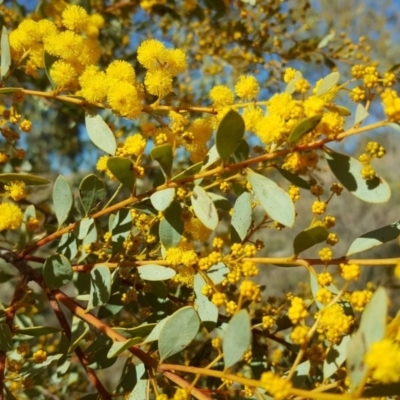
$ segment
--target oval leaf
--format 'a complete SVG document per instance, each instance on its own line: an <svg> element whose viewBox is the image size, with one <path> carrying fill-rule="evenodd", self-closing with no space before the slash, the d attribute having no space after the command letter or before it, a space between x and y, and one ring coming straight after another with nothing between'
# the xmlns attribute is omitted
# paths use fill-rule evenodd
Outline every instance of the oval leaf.
<svg viewBox="0 0 400 400"><path fill-rule="evenodd" d="M252 220L252 197L250 193L245 191L236 200L231 221L231 242L241 242L246 236L251 224Z"/></svg>
<svg viewBox="0 0 400 400"><path fill-rule="evenodd" d="M326 227L322 226L316 226L306 229L298 234L295 238L293 242L294 253L297 255L303 251L315 245L324 241L328 238L329 232Z"/></svg>
<svg viewBox="0 0 400 400"><path fill-rule="evenodd" d="M85 177L81 182L79 188L80 199L83 207L85 211L86 217L90 212L90 211L100 203L106 194L106 190L104 182L94 174L92 174Z"/></svg>
<svg viewBox="0 0 400 400"><path fill-rule="evenodd" d="M368 112L362 104L357 104L357 108L356 108L354 125L357 125L369 116L369 114Z"/></svg>
<svg viewBox="0 0 400 400"><path fill-rule="evenodd" d="M137 337L124 341L120 342L114 342L107 354L107 358L111 358L116 357L120 354L127 350L128 348L137 344L141 342L143 338Z"/></svg>
<svg viewBox="0 0 400 400"><path fill-rule="evenodd" d="M364 180L361 176L362 164L357 160L346 155L335 152L329 148L325 155L329 166L332 171L341 184L352 194L362 200L371 203L382 203L388 201L391 193L389 185L381 178L377 177L372 180Z"/></svg>
<svg viewBox="0 0 400 400"><path fill-rule="evenodd" d="M175 194L175 188L167 188L167 189L159 191L156 192L151 195L150 200L153 206L157 211L161 211L162 212L166 210L172 202L174 198Z"/></svg>
<svg viewBox="0 0 400 400"><path fill-rule="evenodd" d="M199 316L193 307L183 307L169 317L160 332L158 343L158 347L160 355L160 362L163 362L167 358L175 354L180 352L190 344L197 335L200 325Z"/></svg>
<svg viewBox="0 0 400 400"><path fill-rule="evenodd" d="M168 267L157 265L146 265L138 267L138 272L141 279L149 281L160 281L167 280L172 278L176 275L176 271L173 269Z"/></svg>
<svg viewBox="0 0 400 400"><path fill-rule="evenodd" d="M232 365L241 360L243 355L250 345L252 336L251 333L251 327L250 318L246 310L242 309L232 317L224 334L223 339L223 349L225 368L230 368Z"/></svg>
<svg viewBox="0 0 400 400"><path fill-rule="evenodd" d="M0 46L1 44L1 78L3 79L7 74L11 65L11 54L9 40L9 36L6 28L3 26L2 30L1 41Z"/></svg>
<svg viewBox="0 0 400 400"><path fill-rule="evenodd" d="M170 177L172 168L173 160L173 155L172 148L170 144L165 144L153 148L150 152L150 154L153 160L157 161L159 163L163 173L165 177Z"/></svg>
<svg viewBox="0 0 400 400"><path fill-rule="evenodd" d="M0 182L5 183L7 183L14 180L22 181L23 182L27 185L39 185L48 184L51 182L50 181L44 178L29 174L17 173L1 173L0 176Z"/></svg>
<svg viewBox="0 0 400 400"><path fill-rule="evenodd" d="M73 272L70 261L64 256L60 254L54 254L46 259L43 268L43 275L45 282L49 289L57 289L72 280L73 276Z"/></svg>
<svg viewBox="0 0 400 400"><path fill-rule="evenodd" d="M358 238L351 244L349 249L346 254L347 256L367 250L383 244L390 241L395 239L399 236L400 232L400 221L391 224L373 231L364 234Z"/></svg>
<svg viewBox="0 0 400 400"><path fill-rule="evenodd" d="M297 175L285 169L277 167L275 167L278 171L283 177L294 185L304 189L310 190L310 185L308 182L301 178Z"/></svg>
<svg viewBox="0 0 400 400"><path fill-rule="evenodd" d="M245 129L245 124L243 119L239 113L231 109L223 118L220 123L217 130L216 137L216 148L222 160L226 161L233 154L240 144L244 135Z"/></svg>
<svg viewBox="0 0 400 400"><path fill-rule="evenodd" d="M90 139L98 148L111 155L115 154L117 147L116 139L113 133L109 127L100 115L86 115L85 119L85 123L88 134Z"/></svg>
<svg viewBox="0 0 400 400"><path fill-rule="evenodd" d="M339 72L333 72L325 77L320 84L316 93L317 96L321 96L327 93L328 92L339 82L340 76Z"/></svg>
<svg viewBox="0 0 400 400"><path fill-rule="evenodd" d="M201 187L196 185L193 190L193 194L191 198L193 209L196 215L205 227L211 230L213 230L217 227L218 223L218 215L217 211L213 202L205 190Z"/></svg>
<svg viewBox="0 0 400 400"><path fill-rule="evenodd" d="M23 328L19 329L16 333L20 335L20 334L25 335L36 337L45 335L53 333L57 333L63 330L61 328L46 326L34 326L36 327Z"/></svg>
<svg viewBox="0 0 400 400"><path fill-rule="evenodd" d="M301 120L295 127L294 127L288 138L288 143L291 144L297 143L300 139L302 137L316 127L319 123L322 118L322 114L321 114Z"/></svg>
<svg viewBox="0 0 400 400"><path fill-rule="evenodd" d="M324 379L327 379L333 375L341 366L345 361L347 357L348 348L351 338L348 334L348 336L344 336L341 340L339 344L333 344L333 346L329 348L328 352L324 361L323 369L323 373Z"/></svg>
<svg viewBox="0 0 400 400"><path fill-rule="evenodd" d="M73 197L71 189L69 184L65 178L61 175L59 175L54 185L53 190L53 201L56 217L60 227L64 223L68 216L73 204Z"/></svg>
<svg viewBox="0 0 400 400"><path fill-rule="evenodd" d="M135 183L135 179L133 171L133 166L132 161L126 158L116 157L110 157L107 161L107 166L110 171L120 183L124 186L132 193Z"/></svg>
<svg viewBox="0 0 400 400"><path fill-rule="evenodd" d="M105 266L100 265L92 269L90 273L90 279L91 283L90 288L90 293L88 305L86 310L88 311L92 309L107 303L111 295L111 274L109 268Z"/></svg>
<svg viewBox="0 0 400 400"><path fill-rule="evenodd" d="M181 239L184 229L184 223L181 218L182 208L179 202L173 201L164 213L164 219L161 220L159 227L159 234L162 245L167 249L171 247L176 247L179 243Z"/></svg>
<svg viewBox="0 0 400 400"><path fill-rule="evenodd" d="M295 219L295 211L293 203L288 194L273 181L248 169L247 171L247 175L252 187L255 196L268 215L274 220L288 227L292 227Z"/></svg>
<svg viewBox="0 0 400 400"><path fill-rule="evenodd" d="M196 309L201 321L206 327L209 332L214 328L216 323L218 319L218 309L202 292L202 288L207 284L203 278L200 274L196 274L194 278L194 283L193 285L196 298L195 303Z"/></svg>

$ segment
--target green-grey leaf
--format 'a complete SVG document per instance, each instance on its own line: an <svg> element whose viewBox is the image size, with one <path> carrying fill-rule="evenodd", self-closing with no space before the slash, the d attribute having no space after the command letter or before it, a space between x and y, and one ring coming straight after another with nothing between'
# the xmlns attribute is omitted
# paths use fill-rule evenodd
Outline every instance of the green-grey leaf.
<svg viewBox="0 0 400 400"><path fill-rule="evenodd" d="M388 201L391 193L390 188L386 181L381 178L377 177L371 180L364 180L361 175L362 165L359 161L346 155L338 153L330 149L326 153L326 158L329 166L332 171L341 184L353 195L364 201L372 203L382 203Z"/></svg>
<svg viewBox="0 0 400 400"><path fill-rule="evenodd" d="M199 162L191 166L185 170L181 172L172 178L171 181L176 182L174 181L179 181L192 176L198 173L199 173L202 168L203 162Z"/></svg>
<svg viewBox="0 0 400 400"><path fill-rule="evenodd" d="M13 345L12 334L9 326L5 323L0 323L0 350L4 352L8 352L12 350L13 350Z"/></svg>
<svg viewBox="0 0 400 400"><path fill-rule="evenodd" d="M237 163L242 162L248 159L249 157L250 148L246 140L242 139L238 147L232 155L234 162Z"/></svg>
<svg viewBox="0 0 400 400"><path fill-rule="evenodd" d="M104 182L94 174L91 174L83 178L79 186L79 190L80 198L82 205L85 211L86 217L90 212L90 211L100 203L106 194L106 190Z"/></svg>
<svg viewBox="0 0 400 400"><path fill-rule="evenodd" d="M321 96L327 93L328 92L339 82L340 76L339 72L333 72L325 77L322 81L318 88L316 95Z"/></svg>
<svg viewBox="0 0 400 400"><path fill-rule="evenodd" d="M252 220L252 195L248 192L244 191L236 200L231 221L231 242L236 243L241 242L246 236L251 224Z"/></svg>
<svg viewBox="0 0 400 400"><path fill-rule="evenodd" d="M197 273L194 278L194 285L193 285L196 298L195 300L195 304L200 320L207 326L207 330L211 331L215 326L218 319L218 309L202 292L202 288L207 284L201 275Z"/></svg>
<svg viewBox="0 0 400 400"><path fill-rule="evenodd" d="M147 400L149 397L148 391L149 381L147 378L145 365L141 363L135 366L136 372L137 382L134 388L130 394L126 398L126 400Z"/></svg>
<svg viewBox="0 0 400 400"><path fill-rule="evenodd" d="M111 274L109 268L105 266L101 265L92 269L90 275L91 281L89 303L88 301L87 311L107 303L111 295Z"/></svg>
<svg viewBox="0 0 400 400"><path fill-rule="evenodd" d="M196 336L200 327L200 322L198 314L193 307L183 307L170 316L161 329L158 343L158 347L160 355L160 362L163 362L167 358L175 354L180 352L190 344Z"/></svg>
<svg viewBox="0 0 400 400"><path fill-rule="evenodd" d="M333 375L341 366L345 361L347 357L347 353L349 344L351 338L348 334L348 336L344 336L338 344L336 343L331 346L329 350L324 361L323 369L323 373L324 379L327 379Z"/></svg>
<svg viewBox="0 0 400 400"><path fill-rule="evenodd" d="M334 104L328 104L324 107L330 111L335 112L342 116L350 116L351 114L351 110L348 109L348 108Z"/></svg>
<svg viewBox="0 0 400 400"><path fill-rule="evenodd" d="M36 327L22 328L18 329L16 333L18 334L36 337L45 335L53 333L57 333L63 330L60 328L53 327L47 326L34 326Z"/></svg>
<svg viewBox="0 0 400 400"><path fill-rule="evenodd" d="M205 170L217 162L220 161L221 158L217 150L217 149L216 145L213 145L208 152L204 160L203 164L201 168L202 171Z"/></svg>
<svg viewBox="0 0 400 400"><path fill-rule="evenodd" d="M94 220L93 218L82 218L84 219L80 220L77 226L74 230L73 232L76 237L81 240L83 240L87 235L92 228L93 228Z"/></svg>
<svg viewBox="0 0 400 400"><path fill-rule="evenodd" d="M360 325L358 331L353 335L348 347L347 367L352 385L352 390L355 391L360 382L362 382L368 369L364 362L365 354L370 350L371 345L383 339L385 335L388 306L388 298L384 288L379 287L366 307L361 319Z"/></svg>
<svg viewBox="0 0 400 400"><path fill-rule="evenodd" d="M362 104L357 104L355 115L355 119L354 124L355 125L359 124L361 122L369 116L369 114L368 112Z"/></svg>
<svg viewBox="0 0 400 400"><path fill-rule="evenodd" d="M288 143L291 144L297 143L301 138L302 137L316 127L319 123L322 118L322 114L321 114L301 120L295 127L294 127L288 138Z"/></svg>
<svg viewBox="0 0 400 400"><path fill-rule="evenodd" d="M220 123L217 130L216 135L216 147L219 154L222 160L227 161L232 154L233 154L240 144L244 135L245 130L245 126L244 121L240 114L234 110L230 110L223 118Z"/></svg>
<svg viewBox="0 0 400 400"><path fill-rule="evenodd" d="M217 285L223 282L230 270L223 262L219 262L208 269L207 274L214 284Z"/></svg>
<svg viewBox="0 0 400 400"><path fill-rule="evenodd" d="M150 200L153 206L157 211L161 211L162 212L166 210L172 202L174 198L175 194L175 188L168 188L154 193L150 196Z"/></svg>
<svg viewBox="0 0 400 400"><path fill-rule="evenodd" d="M120 183L124 186L132 193L135 183L135 179L133 171L133 165L130 159L118 157L110 157L107 161L107 166L110 171Z"/></svg>
<svg viewBox="0 0 400 400"><path fill-rule="evenodd" d="M294 78L288 82L287 87L286 85L285 93L291 94L294 93L295 89L295 85L299 79L300 80L302 78L302 74L300 71L296 71Z"/></svg>
<svg viewBox="0 0 400 400"><path fill-rule="evenodd" d="M71 264L68 258L63 255L59 254L54 254L49 257L46 260L43 267L43 275L45 282L49 289L57 289L71 281L73 276L73 272Z"/></svg>
<svg viewBox="0 0 400 400"><path fill-rule="evenodd" d="M73 197L71 188L69 184L65 178L61 175L59 175L54 185L53 190L53 201L56 217L60 228L67 218L72 207L73 203Z"/></svg>
<svg viewBox="0 0 400 400"><path fill-rule="evenodd" d="M27 185L39 185L48 184L51 182L50 181L44 178L29 174L19 173L1 173L0 176L0 182L4 183L8 183L16 180L24 182Z"/></svg>
<svg viewBox="0 0 400 400"><path fill-rule="evenodd" d="M172 148L170 144L165 144L163 145L157 146L153 148L150 152L150 154L153 160L157 161L159 163L163 173L165 177L170 177L171 175L172 166L173 162L173 155Z"/></svg>
<svg viewBox="0 0 400 400"><path fill-rule="evenodd" d="M172 278L176 275L176 271L171 268L159 265L145 265L138 267L138 272L141 279L149 281L160 281L167 280Z"/></svg>
<svg viewBox="0 0 400 400"><path fill-rule="evenodd" d="M107 357L110 358L116 357L120 354L127 350L128 348L141 342L143 340L139 337L135 337L137 338L132 338L122 342L114 342L107 354Z"/></svg>
<svg viewBox="0 0 400 400"><path fill-rule="evenodd" d="M329 232L326 227L322 226L313 226L315 227L308 228L298 234L295 238L293 242L294 253L297 255L303 251L315 245L324 241L328 238Z"/></svg>
<svg viewBox="0 0 400 400"><path fill-rule="evenodd" d="M131 232L132 224L132 219L131 214L129 209L120 209L116 214L112 221L111 229L112 235L112 246L113 254L117 253L123 248L123 244Z"/></svg>
<svg viewBox="0 0 400 400"><path fill-rule="evenodd" d="M1 79L3 79L7 74L11 65L11 54L9 41L9 37L7 29L6 29L4 25L2 29L1 42Z"/></svg>
<svg viewBox="0 0 400 400"><path fill-rule="evenodd" d="M98 148L111 155L115 154L117 147L116 139L113 133L109 127L100 115L93 116L88 114L85 118L86 129L91 140Z"/></svg>
<svg viewBox="0 0 400 400"><path fill-rule="evenodd" d="M323 37L319 43L318 42L317 48L319 49L323 48L329 44L331 40L335 37L335 33L333 32L332 32Z"/></svg>
<svg viewBox="0 0 400 400"><path fill-rule="evenodd" d="M391 224L364 234L352 242L349 249L346 254L347 256L367 250L381 245L397 238L400 234L400 220Z"/></svg>
<svg viewBox="0 0 400 400"><path fill-rule="evenodd" d="M182 207L178 201L173 201L169 207L165 210L164 215L164 219L161 220L159 227L159 234L162 245L167 249L172 247L176 247L179 243L181 239L184 229L184 223L181 217L182 211Z"/></svg>
<svg viewBox="0 0 400 400"><path fill-rule="evenodd" d="M145 339L143 343L148 343L159 340L161 330L163 328L167 321L170 317L167 317L162 320L158 322L146 339Z"/></svg>
<svg viewBox="0 0 400 400"><path fill-rule="evenodd" d="M207 229L213 230L217 228L218 222L218 215L217 211L213 202L205 190L201 187L196 185L193 190L193 195L191 196L191 200L194 212L198 218Z"/></svg>
<svg viewBox="0 0 400 400"><path fill-rule="evenodd" d="M223 339L223 351L225 368L229 368L237 362L240 361L243 355L250 345L252 336L250 318L246 309L242 309L232 317L224 334Z"/></svg>
<svg viewBox="0 0 400 400"><path fill-rule="evenodd" d="M294 185L304 189L310 190L310 186L308 182L301 178L297 175L285 169L283 169L279 167L275 167L282 176Z"/></svg>
<svg viewBox="0 0 400 400"><path fill-rule="evenodd" d="M248 179L251 183L254 194L268 215L274 220L288 227L292 227L295 219L295 211L293 203L289 195L273 181L248 169L247 172Z"/></svg>

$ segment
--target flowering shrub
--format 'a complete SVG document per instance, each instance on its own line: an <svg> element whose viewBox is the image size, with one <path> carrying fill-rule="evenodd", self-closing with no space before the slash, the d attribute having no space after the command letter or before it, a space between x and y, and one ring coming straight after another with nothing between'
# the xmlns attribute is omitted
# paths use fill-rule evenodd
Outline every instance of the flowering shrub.
<svg viewBox="0 0 400 400"><path fill-rule="evenodd" d="M400 121L400 98L396 89L396 71L383 72L368 56L365 38L354 44L341 36L337 48L332 35L306 45L300 41L288 51L282 41L295 38L305 17L297 4L284 19L282 2L241 2L184 0L179 7L162 0L104 4L93 0L88 7L50 0L28 16L2 5L1 71L0 176L2 191L0 214L2 284L5 288L0 324L0 397L7 398L157 399L268 398L346 399L396 395L396 389L384 385L400 383L400 317L389 318L387 290L377 284L360 289L361 266L397 265L394 273L399 276L400 259L356 259L351 256L398 238L398 223L372 229L349 244L347 252L336 258L332 249L340 240L331 206L345 191L368 203L385 203L390 197L390 186L374 168L387 151L378 141L371 139L357 158L338 152L333 144L382 127L395 128ZM48 150L32 154L28 138L41 130L35 109L38 101L44 110L57 109L65 123L52 127L60 149L73 141L66 127L74 127L90 137L83 154L98 154L93 172L75 181L50 161L49 170L62 173L55 177L39 167ZM267 64L272 76L265 78L256 65L263 63L264 44L272 47L281 60L295 58L313 62L316 56L347 61L342 71L330 62L326 74L315 79L281 62ZM263 282L261 270L280 267L287 275L296 267L308 272L307 283L280 297L269 296L270 282ZM146 16L157 21L165 39L147 29L137 45L129 44L130 36L115 34L112 29L135 26L135 19ZM293 228L291 254L279 258L269 253L269 239ZM326 190L322 169L330 170L336 181ZM299 213L296 204L304 196L308 213ZM376 104L383 116L376 120L369 116ZM199 71L219 78L201 81ZM229 65L241 71L229 76ZM110 367L112 380L101 371ZM187 44L196 37L193 49ZM257 22L261 32L253 33ZM218 57L227 65L220 68ZM46 147L45 136L38 139Z"/></svg>

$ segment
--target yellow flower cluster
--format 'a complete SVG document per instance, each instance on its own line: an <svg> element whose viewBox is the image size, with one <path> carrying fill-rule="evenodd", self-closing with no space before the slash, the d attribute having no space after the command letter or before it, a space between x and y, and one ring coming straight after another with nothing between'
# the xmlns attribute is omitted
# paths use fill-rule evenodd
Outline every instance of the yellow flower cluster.
<svg viewBox="0 0 400 400"><path fill-rule="evenodd" d="M290 335L290 337L292 340L294 344L301 346L307 344L308 340L307 336L310 329L309 327L300 325L295 327Z"/></svg>
<svg viewBox="0 0 400 400"><path fill-rule="evenodd" d="M317 278L318 283L322 286L328 286L333 282L333 278L331 274L328 272L323 272L318 275Z"/></svg>
<svg viewBox="0 0 400 400"><path fill-rule="evenodd" d="M290 393L292 386L290 381L281 378L270 371L269 371L262 374L260 380L262 385L267 392L276 400L282 400L287 399Z"/></svg>
<svg viewBox="0 0 400 400"><path fill-rule="evenodd" d="M122 145L117 150L117 151L116 155L121 157L130 156L140 156L143 152L146 146L146 141L142 136L141 134L134 134L136 135L129 136Z"/></svg>
<svg viewBox="0 0 400 400"><path fill-rule="evenodd" d="M291 305L288 310L288 318L290 319L293 324L297 324L300 321L307 317L308 313L308 311L305 303L303 299L299 297L293 297L291 300Z"/></svg>
<svg viewBox="0 0 400 400"><path fill-rule="evenodd" d="M347 281L355 280L355 281L359 279L361 271L359 265L355 264L345 264L341 263L339 267L339 271L341 276Z"/></svg>
<svg viewBox="0 0 400 400"><path fill-rule="evenodd" d="M187 128L182 135L182 139L185 149L191 153L191 161L195 163L203 161L208 151L207 143L212 136L213 128L210 120L203 118L196 118Z"/></svg>
<svg viewBox="0 0 400 400"><path fill-rule="evenodd" d="M319 254L320 259L323 261L329 261L332 259L333 255L333 253L331 249L327 247L320 249Z"/></svg>
<svg viewBox="0 0 400 400"><path fill-rule="evenodd" d="M0 203L0 216L1 214L0 223L0 231L11 229L12 230L18 229L21 225L23 220L23 214L20 208L16 205L12 203Z"/></svg>
<svg viewBox="0 0 400 400"><path fill-rule="evenodd" d="M261 301L261 293L259 285L257 285L252 281L248 280L244 280L241 284L239 288L239 292L242 297L246 299L250 300L254 302L258 302Z"/></svg>
<svg viewBox="0 0 400 400"><path fill-rule="evenodd" d="M400 381L400 365L399 361L400 357L400 345L392 340L386 338L373 344L372 345L369 351L365 356L365 363L371 370L371 378L376 381L386 384L398 382Z"/></svg>
<svg viewBox="0 0 400 400"><path fill-rule="evenodd" d="M345 314L343 309L340 304L336 303L331 306L322 310L315 314L315 318L320 317L317 332L324 334L327 339L333 343L338 343L341 339L342 336L348 334L354 322L353 317Z"/></svg>
<svg viewBox="0 0 400 400"><path fill-rule="evenodd" d="M364 290L360 291L355 291L351 293L350 298L349 300L355 310L360 312L364 311L364 310L366 306L369 302L372 297L373 293L369 290Z"/></svg>
<svg viewBox="0 0 400 400"><path fill-rule="evenodd" d="M20 181L13 181L4 186L5 190L14 201L18 201L23 199L27 196L26 190L26 186L24 182Z"/></svg>
<svg viewBox="0 0 400 400"><path fill-rule="evenodd" d="M187 62L185 53L179 49L169 49L165 48L164 44L155 39L151 39L143 41L138 49L137 56L138 60L147 71L145 77L144 82L147 92L158 97L159 101L173 90L172 86L173 78L187 69Z"/></svg>

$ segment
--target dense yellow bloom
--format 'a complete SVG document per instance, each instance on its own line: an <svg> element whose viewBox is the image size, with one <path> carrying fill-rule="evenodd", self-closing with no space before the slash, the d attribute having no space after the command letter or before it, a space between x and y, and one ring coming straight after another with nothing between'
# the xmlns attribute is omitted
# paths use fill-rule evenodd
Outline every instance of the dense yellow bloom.
<svg viewBox="0 0 400 400"><path fill-rule="evenodd" d="M244 120L246 130L255 132L258 122L262 119L263 115L263 112L261 108L257 106L250 106L245 108L242 116Z"/></svg>
<svg viewBox="0 0 400 400"><path fill-rule="evenodd" d="M324 100L317 96L313 95L309 97L303 102L304 112L305 116L307 117L311 117L323 113L324 105L325 104Z"/></svg>
<svg viewBox="0 0 400 400"><path fill-rule="evenodd" d="M327 339L333 343L336 343L340 341L342 336L348 334L354 322L353 317L345 314L343 309L340 304L336 303L331 306L320 311L315 315L315 319L316 318L320 317L317 332L322 333L326 336Z"/></svg>
<svg viewBox="0 0 400 400"><path fill-rule="evenodd" d="M226 294L218 292L212 295L212 300L211 298L212 303L218 307L225 305L226 301Z"/></svg>
<svg viewBox="0 0 400 400"><path fill-rule="evenodd" d="M165 97L169 93L173 91L172 85L173 81L172 75L167 71L160 68L156 68L151 70L147 71L144 82L146 89L150 94L155 95L159 97Z"/></svg>
<svg viewBox="0 0 400 400"><path fill-rule="evenodd" d="M79 82L81 86L81 90L77 93L84 97L88 101L92 103L101 102L106 98L107 92L106 80L105 73L101 71L95 66L88 66L83 73L79 78Z"/></svg>
<svg viewBox="0 0 400 400"><path fill-rule="evenodd" d="M365 362L372 371L371 374L372 379L385 384L400 382L400 348L399 344L394 342L389 339L382 339L384 340L372 344L370 349L365 358Z"/></svg>
<svg viewBox="0 0 400 400"><path fill-rule="evenodd" d="M166 65L168 68L168 72L173 76L177 75L184 72L187 68L187 63L186 54L180 49L167 49L164 53L164 58Z"/></svg>
<svg viewBox="0 0 400 400"><path fill-rule="evenodd" d="M82 54L83 48L84 38L74 32L70 31L65 31L57 34L47 36L44 41L44 47L45 51L54 56L67 60L75 61Z"/></svg>
<svg viewBox="0 0 400 400"><path fill-rule="evenodd" d="M289 83L295 76L297 71L294 69L290 67L286 69L285 68L284 77L283 79L285 83Z"/></svg>
<svg viewBox="0 0 400 400"><path fill-rule="evenodd" d="M355 291L351 293L350 299L349 299L351 304L356 311L364 311L365 308L368 303L372 297L373 293L371 291L367 290L364 290L360 291Z"/></svg>
<svg viewBox="0 0 400 400"><path fill-rule="evenodd" d="M209 94L209 96L212 102L215 107L220 108L227 106L232 105L234 101L234 95L233 93L227 86L223 85L215 85L211 90Z"/></svg>
<svg viewBox="0 0 400 400"><path fill-rule="evenodd" d="M24 182L20 181L14 181L7 184L4 187L6 191L9 195L14 201L18 201L23 199L27 196L26 190L26 186Z"/></svg>
<svg viewBox="0 0 400 400"><path fill-rule="evenodd" d="M385 89L381 96L383 106L385 114L387 115L390 121L394 121L395 122L400 120L400 99L395 91L391 89Z"/></svg>
<svg viewBox="0 0 400 400"><path fill-rule="evenodd" d="M296 324L301 320L308 316L308 311L305 303L303 299L299 297L294 297L291 301L291 305L288 310L288 318L290 319L293 324Z"/></svg>
<svg viewBox="0 0 400 400"><path fill-rule="evenodd" d="M17 229L21 226L23 219L23 214L20 208L16 205L12 203L2 203L0 206L0 216L1 214L0 223L0 231L8 229Z"/></svg>
<svg viewBox="0 0 400 400"><path fill-rule="evenodd" d="M275 114L273 114L262 117L257 124L256 129L256 133L264 144L268 144L272 142L279 143L284 140L288 132L284 120L280 116Z"/></svg>
<svg viewBox="0 0 400 400"><path fill-rule="evenodd" d="M322 286L328 286L333 282L333 278L331 274L328 272L321 272L317 277L317 279L318 283Z"/></svg>
<svg viewBox="0 0 400 400"><path fill-rule="evenodd" d="M235 91L238 97L242 99L247 100L255 99L258 95L260 89L259 86L257 79L253 76L247 75L248 76L241 75L236 85L235 86Z"/></svg>
<svg viewBox="0 0 400 400"><path fill-rule="evenodd" d="M75 83L77 76L77 72L73 66L68 62L61 60L57 60L52 66L50 70L50 76L53 81L57 86L61 88L65 88Z"/></svg>
<svg viewBox="0 0 400 400"><path fill-rule="evenodd" d="M292 387L290 380L283 379L273 373L274 372L269 371L263 373L260 380L265 390L276 400L282 400L286 399L290 395L290 391Z"/></svg>
<svg viewBox="0 0 400 400"><path fill-rule="evenodd" d="M242 298L248 299L252 301L257 302L261 301L261 293L259 285L257 285L252 281L248 280L244 280L241 284L239 288L240 295L244 297Z"/></svg>
<svg viewBox="0 0 400 400"><path fill-rule="evenodd" d="M332 259L333 255L333 253L331 249L327 247L326 247L324 248L323 248L318 252L319 256L322 261L329 261Z"/></svg>
<svg viewBox="0 0 400 400"><path fill-rule="evenodd" d="M99 158L97 163L96 165L96 169L101 172L105 172L110 179L114 179L114 176L108 168L107 163L108 159L111 158L107 155L104 155Z"/></svg>
<svg viewBox="0 0 400 400"><path fill-rule="evenodd" d="M112 109L117 112L122 116L129 118L134 118L138 117L141 113L142 108L140 99L136 87L131 84L124 82L116 82L109 89L107 93L107 100Z"/></svg>
<svg viewBox="0 0 400 400"><path fill-rule="evenodd" d="M106 78L113 80L118 80L134 84L136 75L133 66L129 63L125 61L121 60L116 60L109 64L106 70Z"/></svg>
<svg viewBox="0 0 400 400"><path fill-rule="evenodd" d="M308 341L307 335L310 329L309 327L305 326L296 326L293 330L290 336L294 344L302 346L303 345L307 343Z"/></svg>
<svg viewBox="0 0 400 400"><path fill-rule="evenodd" d="M117 155L121 156L128 155L134 155L138 156L142 154L145 148L146 144L146 142L144 138L139 134L134 134L136 135L129 136L126 140L122 148L118 149Z"/></svg>
<svg viewBox="0 0 400 400"><path fill-rule="evenodd" d="M137 58L140 63L147 69L151 69L161 67L164 56L164 52L166 51L164 44L159 41L155 39L150 39L142 42L138 48L137 53Z"/></svg>
<svg viewBox="0 0 400 400"><path fill-rule="evenodd" d="M321 201L314 201L314 202L312 205L312 211L315 215L319 215L323 214L326 210L326 206L327 206L325 202Z"/></svg>
<svg viewBox="0 0 400 400"><path fill-rule="evenodd" d="M333 294L327 288L323 287L318 290L315 296L315 299L319 302L325 305L329 304L332 300L333 298Z"/></svg>
<svg viewBox="0 0 400 400"><path fill-rule="evenodd" d="M341 263L339 268L340 274L344 279L348 281L353 280L358 280L360 276L361 271L359 265L355 264L345 264Z"/></svg>
<svg viewBox="0 0 400 400"><path fill-rule="evenodd" d="M86 27L89 21L89 17L85 9L79 6L75 5L70 5L65 8L62 14L62 22L65 27L70 30L74 31L79 32L83 31Z"/></svg>

